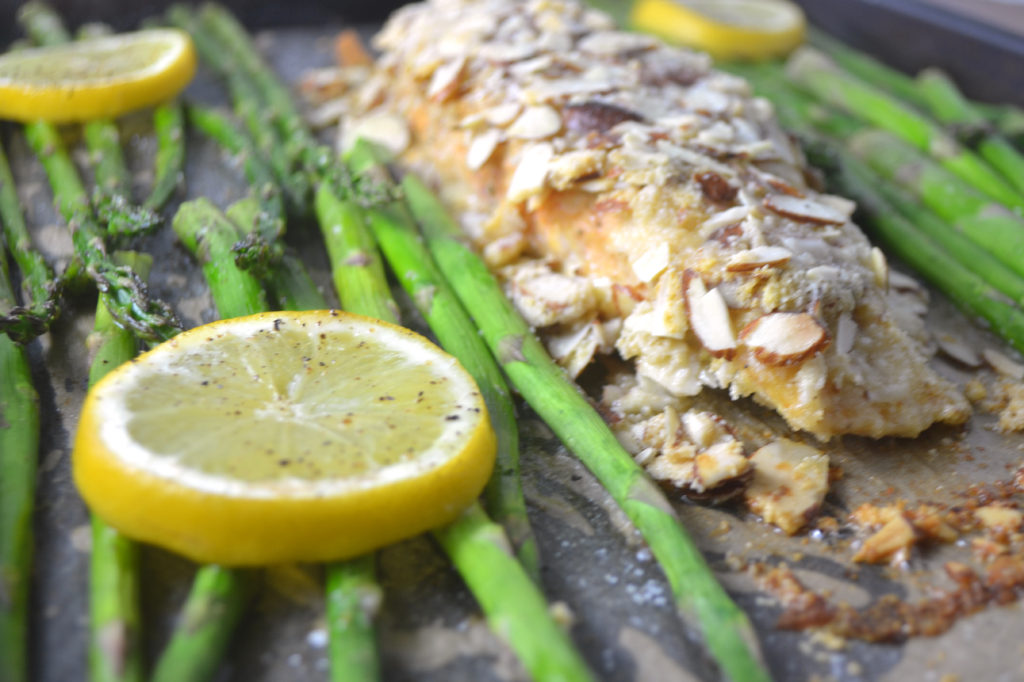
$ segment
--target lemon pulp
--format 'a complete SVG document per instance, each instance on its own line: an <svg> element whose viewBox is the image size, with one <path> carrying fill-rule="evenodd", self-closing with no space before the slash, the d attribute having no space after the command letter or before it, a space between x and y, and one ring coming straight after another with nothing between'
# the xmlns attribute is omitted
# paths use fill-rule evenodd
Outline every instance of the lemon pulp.
<svg viewBox="0 0 1024 682"><path fill-rule="evenodd" d="M472 379L454 359L417 334L370 318L324 312L269 313L215 323L186 332L111 373L90 392L83 410L73 456L74 475L82 495L97 514L129 536L159 544L201 561L236 564L335 559L362 553L450 521L479 494L494 464L494 438L483 402Z"/></svg>

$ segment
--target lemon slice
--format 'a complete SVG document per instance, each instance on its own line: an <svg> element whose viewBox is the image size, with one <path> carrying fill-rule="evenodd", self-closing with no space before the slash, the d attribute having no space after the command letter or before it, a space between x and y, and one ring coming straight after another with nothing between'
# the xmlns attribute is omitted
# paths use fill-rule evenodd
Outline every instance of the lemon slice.
<svg viewBox="0 0 1024 682"><path fill-rule="evenodd" d="M720 59L759 59L783 56L803 42L806 26L804 14L799 7L786 0L635 0L630 15L630 25L637 30L653 33L666 40L703 50Z"/></svg>
<svg viewBox="0 0 1024 682"><path fill-rule="evenodd" d="M479 495L494 465L495 437L476 384L456 360L418 334L377 320L331 311L265 313L222 321L189 330L110 373L89 392L84 405L73 449L73 475L82 496L95 513L131 538L158 544L201 562L240 565L339 559L358 555L451 521Z"/></svg>
<svg viewBox="0 0 1024 682"><path fill-rule="evenodd" d="M0 56L0 118L23 121L46 120L58 123L114 117L170 99L188 84L196 70L195 50L188 34L177 29L153 29L137 32L103 37L54 46L17 51Z"/></svg>

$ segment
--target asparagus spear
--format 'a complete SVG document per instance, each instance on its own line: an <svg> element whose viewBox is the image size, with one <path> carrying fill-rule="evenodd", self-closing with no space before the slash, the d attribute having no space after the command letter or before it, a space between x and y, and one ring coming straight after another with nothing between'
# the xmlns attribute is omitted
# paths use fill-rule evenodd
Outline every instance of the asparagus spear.
<svg viewBox="0 0 1024 682"><path fill-rule="evenodd" d="M625 450L580 390L551 359L524 320L519 316L484 263L464 243L460 230L425 185L409 174L402 183L412 212L423 228L427 245L444 275L468 310L503 369L523 397L600 481L646 539L668 579L680 613L701 631L711 652L726 675L735 680L765 680L771 678L760 660L756 637L746 616L731 600L680 523L670 503Z"/></svg>
<svg viewBox="0 0 1024 682"><path fill-rule="evenodd" d="M245 572L208 564L199 569L172 639L156 664L153 676L154 682L169 682L210 679L215 673L247 600L250 584L249 576ZM253 274L240 268L235 261L231 246L240 237L241 229L227 218L208 199L199 199L181 204L172 224L178 237L200 262L218 311L223 318L240 316L267 310L263 288Z"/></svg>
<svg viewBox="0 0 1024 682"><path fill-rule="evenodd" d="M107 120L88 121L83 127L84 137L95 172L95 191L93 199L98 219L105 225L110 236L122 240L151 230L159 225L159 217L148 209L132 203L127 171L120 143L120 137L116 124ZM18 17L25 30L36 44L46 46L63 44L71 41L71 37L58 14L47 4L39 0L32 0L19 10Z"/></svg>
<svg viewBox="0 0 1024 682"><path fill-rule="evenodd" d="M245 176L260 203L260 210L254 215L252 224L245 226L244 233L258 235L268 251L280 250L279 239L284 234L284 207L279 188L272 171L253 147L247 135L233 123L230 118L210 108L193 105L188 108L188 119L199 129L231 154L241 159ZM276 261L278 256L268 256L268 262Z"/></svg>
<svg viewBox="0 0 1024 682"><path fill-rule="evenodd" d="M141 618L138 602L139 583L137 545L93 515L89 586L90 600L89 659L90 679L94 682L138 682L144 678L141 645ZM88 345L96 350L90 363L89 386L94 385L114 368L132 359L137 351L136 340L131 332L118 326L109 311L109 296L101 293L97 305L94 327ZM128 253L117 256L143 279L148 273L152 261L149 257Z"/></svg>
<svg viewBox="0 0 1024 682"><path fill-rule="evenodd" d="M1024 220L963 183L956 177L914 148L889 133L879 130L865 130L847 140L850 151L863 160L885 179L903 186L911 191L936 213L967 237L992 254L1019 275L1024 276Z"/></svg>
<svg viewBox="0 0 1024 682"><path fill-rule="evenodd" d="M494 633L506 640L535 679L590 680L590 673L565 633L551 620L544 598L515 556L504 530L490 520L478 505L474 505L448 527L434 534L478 600ZM479 340L475 328L432 264L401 204L368 206L367 221L383 247L390 264L446 349L455 355L475 378L486 399L499 441L506 447L516 444L517 430L509 395L487 348ZM349 292L338 290L345 309L365 315L381 308L378 296L363 296L360 292L380 291L386 287L382 272L351 264L351 258L334 266L353 270L348 279L380 278L378 283L358 286ZM356 172L375 171L376 182L385 181L370 147L357 145L353 158ZM361 253L376 249L372 236L366 235L352 238ZM506 467L517 466L517 450L500 455L506 460L495 468L498 478ZM360 220L345 226L354 232L367 229ZM500 507L515 517L517 513L504 499ZM504 493L499 479L495 492ZM521 487L511 493L521 495Z"/></svg>
<svg viewBox="0 0 1024 682"><path fill-rule="evenodd" d="M39 404L25 350L10 337L0 333L0 472L0 549L0 615L0 680L7 682L26 682L28 678L27 660L28 600L32 560L32 526L39 437ZM15 308L15 295L10 283L7 261L4 251L0 247L0 311ZM5 227L13 216L9 205L0 215ZM9 184L9 176L0 190L0 202ZM0 168L7 168L0 150ZM16 204L13 209L21 218Z"/></svg>
<svg viewBox="0 0 1024 682"><path fill-rule="evenodd" d="M376 579L375 557L371 554L346 561L328 564L326 568L326 612L329 636L330 678L336 682L371 682L380 678L373 620L381 600L381 591ZM286 256L277 269L278 275L273 278L281 298L307 309L324 309L326 304L319 292L311 284L308 274L299 262ZM228 210L228 216L241 226L251 224L252 214L259 209L251 197L233 204ZM386 315L392 310L381 298L368 296L357 310L363 314L380 313ZM353 263L345 268L363 270L359 264ZM293 269L291 273L280 273L286 267Z"/></svg>
<svg viewBox="0 0 1024 682"><path fill-rule="evenodd" d="M881 193L873 189L877 182L871 170L853 158L844 157L834 176L840 189L857 201L868 222L875 227L874 236L884 246L920 273L934 286L945 294L964 311L988 322L994 330L1020 351L1024 352L1024 313L1018 306L1021 300L1012 301L996 290L980 274L981 270L971 268L933 240L931 235L920 229ZM982 264L974 263L975 268Z"/></svg>
<svg viewBox="0 0 1024 682"><path fill-rule="evenodd" d="M479 385L499 437L496 471L485 492L488 511L506 528L522 564L535 579L539 581L539 561L536 544L527 516L519 471L519 445L515 411L502 375L483 341L474 331L473 323L437 268L418 236L415 223L403 202L393 200L378 204L367 208L367 222L391 267L444 348L460 359ZM368 180L385 187L392 184L378 151L369 142L358 140L346 158L362 186Z"/></svg>
<svg viewBox="0 0 1024 682"><path fill-rule="evenodd" d="M820 30L810 27L807 33L810 44L824 52L839 66L860 79L888 92L909 104L923 110L926 109L926 104L912 77L885 64L871 56L851 47Z"/></svg>
<svg viewBox="0 0 1024 682"><path fill-rule="evenodd" d="M153 682L179 682L185 680L196 682L213 678L234 629L242 614L251 586L251 576L245 572L208 564L198 571L173 636L157 663L151 678Z"/></svg>
<svg viewBox="0 0 1024 682"><path fill-rule="evenodd" d="M926 69L918 75L917 82L921 93L938 121L956 130L966 131L968 138L967 143L978 151L979 155L1000 172L1019 191L1024 192L1024 156L1006 139L994 131L986 118L963 96L950 78L939 69Z"/></svg>
<svg viewBox="0 0 1024 682"><path fill-rule="evenodd" d="M171 309L161 301L149 298L146 286L130 268L115 264L108 255L104 241L104 233L93 215L86 192L55 127L45 122L35 122L25 126L26 137L48 175L58 210L71 229L76 258L95 283L99 291L108 295L108 309L118 324L131 330L137 337L151 342L169 337L179 329L179 325Z"/></svg>
<svg viewBox="0 0 1024 682"><path fill-rule="evenodd" d="M5 333L16 342L23 343L46 331L59 313L60 280L55 278L49 266L40 254L33 248L15 188L14 181L2 142L0 142L0 225L2 229L1 245L4 240L22 274L22 291L26 305L19 305L15 296L6 297L0 304L0 333Z"/></svg>
<svg viewBox="0 0 1024 682"><path fill-rule="evenodd" d="M91 682L121 682L140 681L144 679L140 638L141 618L138 605L139 582L137 545L97 517L91 516L92 540L89 587L90 603L89 669ZM110 363L97 373L95 362L91 374L101 375L135 356L135 345L131 334L117 328L108 315L104 315L105 306L101 300L97 308L96 333L104 337L104 344L112 347L101 349L96 361Z"/></svg>
<svg viewBox="0 0 1024 682"><path fill-rule="evenodd" d="M972 152L964 148L936 123L884 92L840 69L823 54L810 48L802 48L791 57L787 66L787 72L794 81L824 100L893 133L918 148L931 154L941 165L985 194L1014 209L1024 212L1024 197Z"/></svg>
<svg viewBox="0 0 1024 682"><path fill-rule="evenodd" d="M781 78L779 69L761 66L741 67L740 71L760 94L771 97L781 122L790 130L798 131L812 162L826 169L836 165L835 156L841 157L843 166L861 163L846 150L845 141L864 128L861 124L812 100L805 92L798 90ZM872 192L894 207L919 230L965 267L974 271L987 283L1019 304L1024 302L1024 279L985 250L920 203L916 197L895 183L878 183L876 178L877 191ZM877 203L870 196L864 201ZM824 147L824 153L814 153Z"/></svg>
<svg viewBox="0 0 1024 682"><path fill-rule="evenodd" d="M155 161L155 174L152 189L143 206L154 212L164 206L181 184L184 176L185 146L185 132L183 107L177 99L155 107L153 114L154 128L158 144Z"/></svg>

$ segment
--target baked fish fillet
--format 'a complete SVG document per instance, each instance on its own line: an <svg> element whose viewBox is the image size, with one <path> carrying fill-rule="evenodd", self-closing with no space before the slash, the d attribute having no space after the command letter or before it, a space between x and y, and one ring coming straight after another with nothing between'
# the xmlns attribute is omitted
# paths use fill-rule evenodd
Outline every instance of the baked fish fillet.
<svg viewBox="0 0 1024 682"><path fill-rule="evenodd" d="M726 388L734 398L749 396L779 412L791 427L825 438L840 434L915 436L934 422L961 423L970 415L961 392L930 369L921 346L897 326L887 304L888 270L883 256L851 221L852 202L812 190L801 154L777 125L769 102L752 96L744 80L713 70L707 56L663 45L650 36L617 31L607 16L567 0L436 0L399 9L375 40L382 54L373 74L356 96L361 111L347 121L345 136L367 135L393 146L407 165L431 181L505 285L510 296L573 375L604 354L616 353L633 365L636 379L670 397L694 396L705 387ZM611 404L612 412L652 415L658 406Z"/></svg>

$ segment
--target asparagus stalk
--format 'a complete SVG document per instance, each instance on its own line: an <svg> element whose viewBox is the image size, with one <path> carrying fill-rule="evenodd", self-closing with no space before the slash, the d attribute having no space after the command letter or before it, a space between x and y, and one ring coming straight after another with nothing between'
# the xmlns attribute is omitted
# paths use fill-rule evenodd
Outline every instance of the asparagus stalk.
<svg viewBox="0 0 1024 682"><path fill-rule="evenodd" d="M196 682L213 678L229 642L230 637L243 612L251 586L251 576L244 572L213 565L208 565L199 569L171 640L156 664L151 682L179 682L185 680Z"/></svg>
<svg viewBox="0 0 1024 682"><path fill-rule="evenodd" d="M152 211L156 211L163 207L182 183L184 175L185 149L185 131L183 107L179 101L174 100L155 107L153 114L153 123L158 145L155 160L155 173L152 189L143 206Z"/></svg>
<svg viewBox="0 0 1024 682"><path fill-rule="evenodd" d="M236 112L244 122L258 149L266 158L292 209L300 213L305 210L310 194L310 186L307 175L298 165L298 160L291 154L275 123L274 112L270 108L258 106L259 96L252 81L244 76L243 68L234 52L224 49L223 39L210 29L206 22L201 21L188 9L182 6L174 6L168 12L168 16L173 23L190 33L202 59L211 66L223 79L227 85Z"/></svg>
<svg viewBox="0 0 1024 682"><path fill-rule="evenodd" d="M968 265L933 239L933 235L920 229L921 222L913 222L882 194L874 189L877 181L871 170L853 158L844 157L834 178L842 191L856 200L859 208L874 227L874 236L882 245L907 263L970 315L984 319L999 334L1020 351L1024 352L1024 312L1018 307L1020 299L1012 301L991 286L982 275L984 262ZM920 221L919 208L915 212L915 217Z"/></svg>
<svg viewBox="0 0 1024 682"><path fill-rule="evenodd" d="M22 292L26 305L19 305L16 296L12 295L0 302L0 333L5 333L16 342L23 343L46 331L59 313L60 280L55 279L49 266L40 254L33 248L21 209L12 174L2 143L0 143L0 224L3 238L0 243L5 242L22 274ZM6 278L6 260L4 273Z"/></svg>
<svg viewBox="0 0 1024 682"><path fill-rule="evenodd" d="M10 337L0 333L0 470L3 474L0 478L0 596L0 672L0 680L7 682L26 682L28 678L27 658L28 600L32 561L32 526L39 437L39 404L25 350ZM0 310L14 309L15 295L10 283L7 261L4 252L0 247ZM7 225L8 215L0 212L0 219Z"/></svg>
<svg viewBox="0 0 1024 682"><path fill-rule="evenodd" d="M853 154L863 160L885 179L903 186L919 197L921 201L968 238L989 252L1017 274L1024 276L1024 220L965 184L931 159L893 135L881 130L865 130L848 139L848 147Z"/></svg>
<svg viewBox="0 0 1024 682"><path fill-rule="evenodd" d="M329 636L330 678L336 682L370 682L380 678L373 622L381 600L381 590L377 583L374 555L368 555L347 561L329 564L326 569L326 612ZM326 303L300 262L286 254L272 277L278 295L288 309L325 309ZM253 212L260 209L251 197L234 203L228 210L228 217L240 225L250 225Z"/></svg>
<svg viewBox="0 0 1024 682"><path fill-rule="evenodd" d="M132 331L137 337L149 341L156 341L172 336L180 327L171 309L161 301L150 299L145 284L130 268L115 264L107 253L103 231L95 219L86 192L55 127L45 122L35 122L25 126L26 137L49 177L58 210L71 229L76 258L95 283L100 292L107 294L108 309L118 324Z"/></svg>
<svg viewBox="0 0 1024 682"><path fill-rule="evenodd" d="M802 48L791 57L787 66L788 73L795 82L824 100L893 133L918 148L929 153L945 168L990 197L1014 209L1024 212L1024 197L972 152L964 148L936 123L883 91L841 70L823 54L809 48Z"/></svg>
<svg viewBox="0 0 1024 682"><path fill-rule="evenodd" d="M120 137L116 124L107 120L88 121L83 127L84 137L95 173L95 185L94 202L98 219L106 225L109 236L119 239L133 237L151 230L160 224L159 217L148 209L132 203L127 171L120 143ZM18 16L25 30L36 44L46 46L63 44L71 41L71 37L58 14L44 2L33 0L22 7Z"/></svg>
<svg viewBox="0 0 1024 682"><path fill-rule="evenodd" d="M826 169L836 165L834 156L841 157L843 166L861 163L846 151L844 141L855 135L864 126L835 111L830 111L802 91L796 89L782 78L778 69L756 66L742 69L742 74L747 77L758 92L771 98L782 123L791 130L799 131L809 155L824 147L824 153L810 159L821 167ZM921 204L915 196L894 183L876 183L877 191L873 192L894 207L919 230L965 267L974 271L987 283L1019 304L1024 302L1024 279L986 251ZM814 133L815 128L831 138L832 142L824 141ZM870 195L864 201L876 203ZM858 187L847 183L853 190Z"/></svg>
<svg viewBox="0 0 1024 682"><path fill-rule="evenodd" d="M256 151L246 133L239 129L229 117L209 108L193 105L188 108L189 119L198 129L216 142L229 153L241 159L245 176L260 203L260 209L253 217L253 224L245 226L244 233L259 235L269 252L280 248L278 241L284 232L284 206L273 172ZM267 261L275 261L276 257L268 256Z"/></svg>
<svg viewBox="0 0 1024 682"><path fill-rule="evenodd" d="M478 600L494 633L506 640L535 679L590 680L591 675L566 634L553 621L547 611L546 602L515 555L502 528L489 520L477 504L451 525L434 533ZM484 395L500 442L515 443L517 431L509 395L486 346L481 343L474 327L430 260L401 204L368 206L367 222L383 248L391 266L446 349L455 355L475 378ZM379 298L359 296L358 291L377 291L386 286L383 273L343 261L335 266L353 270L349 278L381 278L377 284L359 286L352 292L338 291L345 309L365 315L380 307ZM355 172L372 173L378 185L387 181L370 147L357 145L352 157ZM517 450L502 455L507 459L495 468L498 475L511 464L517 467ZM353 239L362 249L375 249L373 238L368 235ZM348 224L350 230L366 230L362 222Z"/></svg>
<svg viewBox="0 0 1024 682"><path fill-rule="evenodd" d="M201 198L181 204L173 221L173 227L180 240L200 261L204 276L209 285L216 307L223 317L235 317L253 314L267 309L264 291L259 281L252 274L241 269L233 258L232 247L239 237L239 229L207 199Z"/></svg>
<svg viewBox="0 0 1024 682"><path fill-rule="evenodd" d="M138 682L144 679L141 646L141 618L138 602L139 583L137 545L93 515L89 586L90 602L89 659L90 679L94 682ZM132 359L137 351L136 340L131 332L118 326L109 311L109 296L101 294L98 301L93 331L89 339L89 346L95 349L90 366L89 385L94 385L114 368ZM151 259L137 254L119 254L130 268L144 278L149 270Z"/></svg>
<svg viewBox="0 0 1024 682"><path fill-rule="evenodd" d="M951 79L938 69L926 69L918 75L917 82L921 93L938 121L957 130L966 131L969 136L968 144L976 149L980 156L996 169L1019 191L1024 192L1024 156L1006 139L994 131L985 117L964 97Z"/></svg>
<svg viewBox="0 0 1024 682"><path fill-rule="evenodd" d="M371 554L344 562L337 562L329 565L326 575L326 617L329 635L330 678L332 682L353 682L377 680L380 676L375 637L374 621L382 599L382 591L376 580L375 556Z"/></svg>
<svg viewBox="0 0 1024 682"><path fill-rule="evenodd" d="M852 48L822 31L811 27L807 33L810 44L827 54L837 65L860 79L886 91L921 110L927 109L924 99L912 77L885 64L871 56Z"/></svg>
<svg viewBox="0 0 1024 682"><path fill-rule="evenodd" d="M594 474L644 536L667 577L680 613L701 631L714 658L728 677L735 680L766 680L771 678L760 659L756 636L745 614L737 607L715 578L698 549L683 527L669 502L620 444L608 426L578 388L553 361L523 319L517 313L484 263L464 243L460 230L425 186L411 175L404 178L403 187L413 213L423 228L427 245L440 268L475 321L496 358L520 394Z"/></svg>
<svg viewBox="0 0 1024 682"><path fill-rule="evenodd" d="M214 3L207 3L201 10L202 23L236 59L241 68L240 72L255 88L265 107L270 113L286 151L295 166L303 168L307 174L314 175L329 174L333 156L328 149L318 143L306 124L296 103L296 98L267 65L254 45L244 27L224 8Z"/></svg>
<svg viewBox="0 0 1024 682"><path fill-rule="evenodd" d="M399 313L390 291L376 245L366 229L364 214L360 206L353 200L339 198L327 184L321 184L316 193L316 211L322 235L332 267L332 277L344 309L353 311L357 306L362 314L398 324Z"/></svg>
<svg viewBox="0 0 1024 682"><path fill-rule="evenodd" d="M267 284L272 293L278 309L291 310L315 310L326 309L328 305L323 295L299 258L293 253L286 250L276 268L270 273ZM261 209L258 200L251 195L231 204L226 211L226 215L236 226L240 232L244 232L248 225L252 225L256 215Z"/></svg>
<svg viewBox="0 0 1024 682"><path fill-rule="evenodd" d="M205 680L213 677L247 601L250 579L244 572L213 565L200 567L172 639L158 661L153 676L154 682L175 682L179 680ZM241 234L241 230L206 199L198 199L181 205L172 223L174 230L184 244L201 263L217 309L222 318L236 317L266 310L265 296L259 282L252 273L241 269L235 262L231 246Z"/></svg>
<svg viewBox="0 0 1024 682"><path fill-rule="evenodd" d="M496 469L484 493L488 511L507 531L522 565L533 578L539 581L539 560L536 543L528 520L519 471L519 446L515 410L501 372L462 305L439 271L419 237L415 222L402 201L391 200L367 208L367 222L391 267L444 348L457 357L476 380L484 397L499 440ZM358 140L346 158L361 185L369 179L387 189L392 183L378 151L369 142Z"/></svg>

